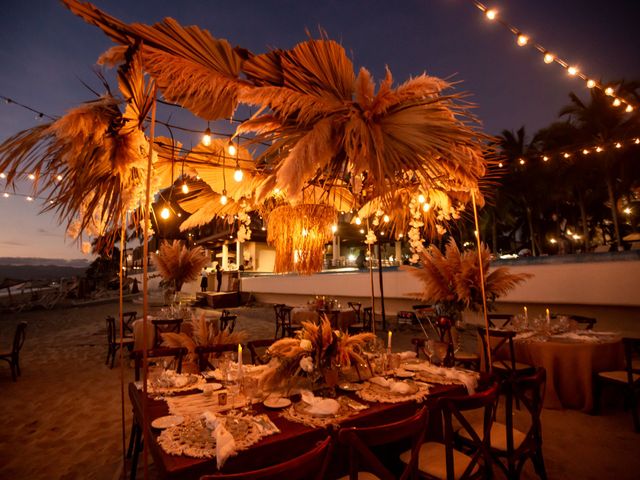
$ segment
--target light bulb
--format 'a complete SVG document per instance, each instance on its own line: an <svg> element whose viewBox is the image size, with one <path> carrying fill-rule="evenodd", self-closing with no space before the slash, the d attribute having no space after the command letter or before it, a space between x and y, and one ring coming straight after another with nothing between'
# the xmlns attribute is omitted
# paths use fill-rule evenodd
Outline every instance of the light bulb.
<svg viewBox="0 0 640 480"><path fill-rule="evenodd" d="M182 185L181 189L184 194L188 194L189 192L189 188L186 182L185 181Z"/></svg>
<svg viewBox="0 0 640 480"><path fill-rule="evenodd" d="M229 155L234 156L236 155L237 151L237 149L235 145L230 141L228 146L227 149Z"/></svg>
<svg viewBox="0 0 640 480"><path fill-rule="evenodd" d="M640 144L640 138L636 138L634 141L635 144Z"/></svg>
<svg viewBox="0 0 640 480"><path fill-rule="evenodd" d="M239 168L237 168L234 173L234 180L237 182L241 182L243 179L243 171Z"/></svg>
<svg viewBox="0 0 640 480"><path fill-rule="evenodd" d="M614 93L614 89L611 87L607 87L605 90L605 94L609 96L612 96Z"/></svg>
<svg viewBox="0 0 640 480"><path fill-rule="evenodd" d="M596 152L600 153L601 152L603 151L603 148L599 146L597 147L596 148Z"/></svg>
<svg viewBox="0 0 640 480"><path fill-rule="evenodd" d="M552 54L548 52L544 55L543 59L544 63L549 64L553 62L555 58L556 57Z"/></svg>
<svg viewBox="0 0 640 480"><path fill-rule="evenodd" d="M529 39L526 35L522 34L519 34L517 38L517 44L520 46L524 46L528 44Z"/></svg>
<svg viewBox="0 0 640 480"><path fill-rule="evenodd" d="M225 193L224 191L220 198L220 202L222 205L226 205L228 201L228 199L226 195L226 191Z"/></svg>
<svg viewBox="0 0 640 480"><path fill-rule="evenodd" d="M499 162L498 166L499 168L503 168L503 163L501 162Z"/></svg>
<svg viewBox="0 0 640 480"><path fill-rule="evenodd" d="M521 158L519 160L520 165L524 165L525 163L525 159Z"/></svg>
<svg viewBox="0 0 640 480"><path fill-rule="evenodd" d="M28 175L29 180L33 180L31 181L35 180L36 176L35 178L35 175L32 173Z"/></svg>
<svg viewBox="0 0 640 480"><path fill-rule="evenodd" d="M596 84L595 80L589 79L586 84L588 89L594 88Z"/></svg>
<svg viewBox="0 0 640 480"><path fill-rule="evenodd" d="M336 233L338 228L336 224L332 225L331 229L332 231L332 233Z"/></svg>
<svg viewBox="0 0 640 480"><path fill-rule="evenodd" d="M493 20L496 18L497 14L497 10L493 9L490 9L485 12L486 16L489 20Z"/></svg>
<svg viewBox="0 0 640 480"><path fill-rule="evenodd" d="M570 76L575 76L578 72L578 71L577 67L571 66L569 67L568 67L567 71Z"/></svg>
<svg viewBox="0 0 640 480"><path fill-rule="evenodd" d="M4 172L0 172L0 177L1 179L5 179L6 178L6 174Z"/></svg>
<svg viewBox="0 0 640 480"><path fill-rule="evenodd" d="M58 174L56 178L59 182L60 181L63 179L63 176L59 174L59 176Z"/></svg>
<svg viewBox="0 0 640 480"><path fill-rule="evenodd" d="M208 128L207 128L204 133L202 139L202 144L205 146L210 146L211 144L212 139L211 134L211 130Z"/></svg>
<svg viewBox="0 0 640 480"><path fill-rule="evenodd" d="M355 221L356 225L360 225L362 222L363 221L359 218L361 217L356 217Z"/></svg>
<svg viewBox="0 0 640 480"><path fill-rule="evenodd" d="M430 205L429 203L425 203L423 206L423 210L424 212L428 212L430 209Z"/></svg>
<svg viewBox="0 0 640 480"><path fill-rule="evenodd" d="M426 200L424 195L420 194L418 197L418 202L421 204L425 203Z"/></svg>
<svg viewBox="0 0 640 480"><path fill-rule="evenodd" d="M360 229L359 231L362 235L363 234L365 233L364 229Z"/></svg>
<svg viewBox="0 0 640 480"><path fill-rule="evenodd" d="M615 148L619 148L617 149L621 148L621 142L620 144L619 142L615 144Z"/></svg>
<svg viewBox="0 0 640 480"><path fill-rule="evenodd" d="M544 162L546 162L550 159L549 158L548 156L543 156L543 158L542 158Z"/></svg>
<svg viewBox="0 0 640 480"><path fill-rule="evenodd" d="M590 153L588 149L585 149L581 152L585 155L588 155Z"/></svg>
<svg viewBox="0 0 640 480"><path fill-rule="evenodd" d="M29 196L27 196L26 199L27 201L32 202L34 200L33 197Z"/></svg>
<svg viewBox="0 0 640 480"><path fill-rule="evenodd" d="M384 215L383 217L383 221L386 223L388 223L390 221L390 217L388 215Z"/></svg>
<svg viewBox="0 0 640 480"><path fill-rule="evenodd" d="M634 110L633 106L631 105L627 105L626 109L625 107L625 112L630 113Z"/></svg>
<svg viewBox="0 0 640 480"><path fill-rule="evenodd" d="M3 195L4 198L9 198L10 195L8 194L10 193L4 192Z"/></svg>
<svg viewBox="0 0 640 480"><path fill-rule="evenodd" d="M615 98L613 102L612 103L613 106L616 107L617 107L621 105L621 102L619 98Z"/></svg>
<svg viewBox="0 0 640 480"><path fill-rule="evenodd" d="M563 156L565 159L569 158L570 156L570 154L568 153L564 153Z"/></svg>
<svg viewBox="0 0 640 480"><path fill-rule="evenodd" d="M170 210L166 207L164 207L161 211L160 215L162 219L168 219L170 215Z"/></svg>

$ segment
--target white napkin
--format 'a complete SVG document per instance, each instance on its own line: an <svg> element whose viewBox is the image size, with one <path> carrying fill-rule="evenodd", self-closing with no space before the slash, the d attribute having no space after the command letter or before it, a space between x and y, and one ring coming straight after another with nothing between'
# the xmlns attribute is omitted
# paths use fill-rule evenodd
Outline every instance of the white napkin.
<svg viewBox="0 0 640 480"><path fill-rule="evenodd" d="M216 454L217 468L220 469L224 464L228 457L236 453L236 444L235 440L231 434L222 424L218 424L212 435L214 435L216 440Z"/></svg>
<svg viewBox="0 0 640 480"><path fill-rule="evenodd" d="M437 367L439 366L432 365L425 363L420 363L422 364L411 365L411 370L417 370L429 373L449 379L464 384L469 394L474 394L478 383L477 375L464 371L453 368Z"/></svg>
<svg viewBox="0 0 640 480"><path fill-rule="evenodd" d="M410 392L411 388L406 382L400 381L395 381L391 379L387 379L377 376L379 377L373 377L369 379L370 382L375 384L381 387L389 389L392 392L402 394L406 394Z"/></svg>
<svg viewBox="0 0 640 480"><path fill-rule="evenodd" d="M370 377L369 382L370 382L384 388L390 388L390 381L380 376Z"/></svg>
<svg viewBox="0 0 640 480"><path fill-rule="evenodd" d="M401 360L408 360L416 358L417 355L415 351L404 351L406 352L401 352L398 354Z"/></svg>
<svg viewBox="0 0 640 480"><path fill-rule="evenodd" d="M202 415L203 418L207 427L208 428L213 431L218 426L220 422L218 418L215 413L209 411L205 411Z"/></svg>
<svg viewBox="0 0 640 480"><path fill-rule="evenodd" d="M578 342L589 343L596 343L601 342L599 338L595 336L584 335L571 332L555 335L554 338L560 338L573 340Z"/></svg>
<svg viewBox="0 0 640 480"><path fill-rule="evenodd" d="M302 400L311 406L307 409L307 413L325 415L332 415L337 413L341 405L336 400L327 398L321 398L315 397L313 393L307 390L301 392Z"/></svg>

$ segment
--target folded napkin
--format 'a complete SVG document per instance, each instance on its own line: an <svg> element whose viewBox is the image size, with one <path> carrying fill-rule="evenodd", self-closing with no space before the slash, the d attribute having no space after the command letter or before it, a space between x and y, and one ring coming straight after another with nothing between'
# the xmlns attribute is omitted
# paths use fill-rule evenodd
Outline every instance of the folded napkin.
<svg viewBox="0 0 640 480"><path fill-rule="evenodd" d="M216 441L216 454L217 468L220 469L224 464L227 458L236 453L236 443L231 433L227 430L218 416L209 411L205 411L202 416L207 427L212 430L212 437L214 437Z"/></svg>
<svg viewBox="0 0 640 480"><path fill-rule="evenodd" d="M415 351L404 351L406 352L401 352L398 354L401 360L408 360L416 358L417 355Z"/></svg>
<svg viewBox="0 0 640 480"><path fill-rule="evenodd" d="M561 334L555 335L554 334L554 338L567 339L585 343L599 343L600 339L596 336L587 335L583 334L578 334L574 332L569 332Z"/></svg>
<svg viewBox="0 0 640 480"><path fill-rule="evenodd" d="M310 405L307 409L307 413L319 415L333 415L337 413L341 405L336 400L327 398L321 398L315 397L313 393L307 390L301 392L302 401Z"/></svg>
<svg viewBox="0 0 640 480"><path fill-rule="evenodd" d="M395 381L391 379L387 379L377 376L379 377L373 377L369 379L369 382L373 383L381 387L389 389L392 392L402 394L406 394L410 392L411 388L406 382L400 381Z"/></svg>
<svg viewBox="0 0 640 480"><path fill-rule="evenodd" d="M438 376L461 383L465 386L469 394L474 394L478 383L478 377L475 373L454 368L439 367L425 363L414 365L412 365L412 370L418 370Z"/></svg>

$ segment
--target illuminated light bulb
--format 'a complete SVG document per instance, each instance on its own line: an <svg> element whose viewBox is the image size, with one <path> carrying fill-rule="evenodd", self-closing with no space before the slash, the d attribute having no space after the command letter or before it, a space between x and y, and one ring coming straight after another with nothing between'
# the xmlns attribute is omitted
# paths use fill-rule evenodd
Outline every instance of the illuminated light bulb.
<svg viewBox="0 0 640 480"><path fill-rule="evenodd" d="M621 102L619 98L615 98L613 102L612 103L613 106L616 107L617 107L621 105Z"/></svg>
<svg viewBox="0 0 640 480"><path fill-rule="evenodd" d="M556 244L557 242L558 241L554 238L550 238L549 241L552 244Z"/></svg>
<svg viewBox="0 0 640 480"><path fill-rule="evenodd" d="M1 179L5 179L6 178L6 174L4 172L0 172L0 177Z"/></svg>
<svg viewBox="0 0 640 480"><path fill-rule="evenodd" d="M485 12L486 17L490 20L494 20L496 18L497 14L497 10L493 9L490 9Z"/></svg>
<svg viewBox="0 0 640 480"><path fill-rule="evenodd" d="M576 234L575 234L571 237L575 240L579 240L581 238L580 235Z"/></svg>
<svg viewBox="0 0 640 480"><path fill-rule="evenodd" d="M640 144L640 138L636 138L634 141L635 144Z"/></svg>
<svg viewBox="0 0 640 480"><path fill-rule="evenodd" d="M35 178L35 175L32 173L28 175L29 180L33 180L31 181L35 180L36 176Z"/></svg>
<svg viewBox="0 0 640 480"><path fill-rule="evenodd" d="M398 234L398 238L403 238L403 233L399 233L401 234Z"/></svg>
<svg viewBox="0 0 640 480"><path fill-rule="evenodd" d="M202 139L202 144L205 146L210 146L212 141L211 130L208 128L207 128L204 133Z"/></svg>
<svg viewBox="0 0 640 480"><path fill-rule="evenodd" d="M170 215L170 212L168 208L166 207L164 207L161 211L160 215L162 219L168 219Z"/></svg>
<svg viewBox="0 0 640 480"><path fill-rule="evenodd" d="M363 234L365 233L364 229L360 229L359 231L362 235Z"/></svg>
<svg viewBox="0 0 640 480"><path fill-rule="evenodd" d="M359 218L361 217L356 217L355 221L356 225L360 225L362 222L363 221Z"/></svg>
<svg viewBox="0 0 640 480"><path fill-rule="evenodd" d="M524 165L525 164L525 160L522 158L521 157L519 161L520 165Z"/></svg>
<svg viewBox="0 0 640 480"><path fill-rule="evenodd" d="M60 181L63 179L63 176L59 174L59 176L58 174L56 178L59 182Z"/></svg>
<svg viewBox="0 0 640 480"><path fill-rule="evenodd" d="M634 110L633 106L631 105L627 105L626 109L625 107L625 112L630 113Z"/></svg>
<svg viewBox="0 0 640 480"><path fill-rule="evenodd" d="M4 192L3 195L4 198L9 198L10 195L8 194L10 193Z"/></svg>
<svg viewBox="0 0 640 480"><path fill-rule="evenodd" d="M220 202L222 205L226 205L228 201L228 199L224 190L220 198Z"/></svg>
<svg viewBox="0 0 640 480"><path fill-rule="evenodd" d="M503 168L503 163L501 162L499 162L498 166L499 168Z"/></svg>
<svg viewBox="0 0 640 480"><path fill-rule="evenodd" d="M236 146L232 143L230 142L227 148L228 154L232 156L235 156L237 152L237 150Z"/></svg>
<svg viewBox="0 0 640 480"><path fill-rule="evenodd" d="M632 211L630 207L626 207L623 211L625 214L630 215Z"/></svg>
<svg viewBox="0 0 640 480"><path fill-rule="evenodd" d="M607 87L605 90L605 94L609 96L613 96L614 92L614 89L611 87Z"/></svg>
<svg viewBox="0 0 640 480"><path fill-rule="evenodd" d="M261 227L262 232L263 231L266 231L266 227L262 226L264 227Z"/></svg>
<svg viewBox="0 0 640 480"><path fill-rule="evenodd" d="M381 230L380 235L384 235L385 233L386 232L382 231Z"/></svg>
<svg viewBox="0 0 640 480"><path fill-rule="evenodd" d="M600 153L601 152L603 151L603 148L599 146L597 147L596 148L596 152Z"/></svg>
<svg viewBox="0 0 640 480"><path fill-rule="evenodd" d="M478 237L478 231L477 230L473 230L475 231L473 232L475 237Z"/></svg>
<svg viewBox="0 0 640 480"><path fill-rule="evenodd" d="M542 158L544 162L547 162L549 159L549 157L547 156L543 156Z"/></svg>
<svg viewBox="0 0 640 480"><path fill-rule="evenodd" d="M27 195L26 200L30 202L34 200L33 197L29 196L28 197Z"/></svg>
<svg viewBox="0 0 640 480"><path fill-rule="evenodd" d="M571 66L569 67L568 67L567 71L570 76L574 76L578 73L578 69L576 67L572 66Z"/></svg>
<svg viewBox="0 0 640 480"><path fill-rule="evenodd" d="M569 236L573 235L572 231L569 229L568 228L566 232Z"/></svg>
<svg viewBox="0 0 640 480"><path fill-rule="evenodd" d="M280 189L276 187L276 188L273 189L273 193L276 194L280 193Z"/></svg>
<svg viewBox="0 0 640 480"><path fill-rule="evenodd" d="M594 80L590 79L586 81L587 88L589 88L590 89L595 87L596 86L596 82Z"/></svg>
<svg viewBox="0 0 640 480"><path fill-rule="evenodd" d="M619 148L617 149L621 148L622 144L621 146L621 142L620 144L619 142L615 144L615 148Z"/></svg>
<svg viewBox="0 0 640 480"><path fill-rule="evenodd" d="M388 215L384 215L383 217L383 221L386 223L388 223L390 221L390 217Z"/></svg>
<svg viewBox="0 0 640 480"><path fill-rule="evenodd" d="M564 153L563 156L565 159L570 157L570 154L568 153Z"/></svg>
<svg viewBox="0 0 640 480"><path fill-rule="evenodd" d="M376 216L371 223L375 226L378 226L379 224L379 220Z"/></svg>
<svg viewBox="0 0 640 480"><path fill-rule="evenodd" d="M590 153L588 149L585 149L581 152L585 155L588 155Z"/></svg>
<svg viewBox="0 0 640 480"><path fill-rule="evenodd" d="M332 232L332 233L336 233L338 228L338 227L335 223L334 226L333 224L331 228Z"/></svg>
<svg viewBox="0 0 640 480"><path fill-rule="evenodd" d="M425 199L424 195L420 194L418 197L418 202L421 204L425 203L426 199Z"/></svg>
<svg viewBox="0 0 640 480"><path fill-rule="evenodd" d="M519 34L517 38L517 44L520 46L524 46L528 44L529 39L526 35L522 34Z"/></svg>
<svg viewBox="0 0 640 480"><path fill-rule="evenodd" d="M423 210L424 212L428 212L430 209L430 205L429 203L425 203L423 206Z"/></svg>
<svg viewBox="0 0 640 480"><path fill-rule="evenodd" d="M186 182L185 181L182 185L181 189L184 194L188 194L189 192L189 188Z"/></svg>
<svg viewBox="0 0 640 480"><path fill-rule="evenodd" d="M543 59L544 63L548 64L552 63L555 59L555 56L552 54L548 52L544 55Z"/></svg>
<svg viewBox="0 0 640 480"><path fill-rule="evenodd" d="M237 168L234 173L234 180L237 182L241 182L243 179L243 171L239 168Z"/></svg>

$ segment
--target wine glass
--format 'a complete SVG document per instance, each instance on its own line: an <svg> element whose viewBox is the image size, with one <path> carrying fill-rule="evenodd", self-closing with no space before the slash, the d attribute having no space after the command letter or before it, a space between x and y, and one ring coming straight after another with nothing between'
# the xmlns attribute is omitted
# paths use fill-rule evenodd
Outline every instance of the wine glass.
<svg viewBox="0 0 640 480"><path fill-rule="evenodd" d="M434 340L430 339L427 339L427 340L424 344L423 350L429 361L429 363L432 363L432 358L435 352L435 345Z"/></svg>

